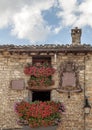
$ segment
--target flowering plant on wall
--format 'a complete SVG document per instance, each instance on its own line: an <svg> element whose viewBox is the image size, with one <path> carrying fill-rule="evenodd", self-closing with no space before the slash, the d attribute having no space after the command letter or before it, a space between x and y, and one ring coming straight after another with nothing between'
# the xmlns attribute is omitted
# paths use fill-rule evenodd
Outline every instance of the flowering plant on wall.
<svg viewBox="0 0 92 130"><path fill-rule="evenodd" d="M41 102L43 101L37 101L29 103L25 101L21 101L20 103L16 103L15 109L17 114L18 114L19 118L19 120L22 124L26 124L25 123L29 125L29 126L33 128L34 127L38 127L42 126L46 127L47 126L58 125L59 121L60 123L61 115L64 111L65 113L65 109L63 104L59 102L49 101Z"/></svg>
<svg viewBox="0 0 92 130"><path fill-rule="evenodd" d="M28 83L31 87L34 86L38 86L36 87L42 86L46 86L44 87L49 86L54 84L54 81L52 79L52 75L54 74L55 70L52 66L46 63L40 64L42 63L37 63L33 65L28 64L24 69L24 72L25 74L30 76L30 81L29 79Z"/></svg>

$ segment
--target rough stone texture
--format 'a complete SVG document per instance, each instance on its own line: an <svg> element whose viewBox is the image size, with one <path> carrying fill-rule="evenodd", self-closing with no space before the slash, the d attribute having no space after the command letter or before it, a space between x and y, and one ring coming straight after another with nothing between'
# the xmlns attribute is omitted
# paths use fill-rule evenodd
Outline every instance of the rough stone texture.
<svg viewBox="0 0 92 130"><path fill-rule="evenodd" d="M59 130L76 130L74 129L80 130L84 130L83 126L84 127L83 111L84 95L84 70L80 70L79 75L80 78L79 79L81 86L83 90L81 93L70 93L70 98L68 98L68 93L59 93L54 90L52 96L53 100L58 100L62 102L64 102L64 103L66 107L66 112L63 116L62 114L62 122L59 128ZM57 64L57 68L58 68L60 64L64 62L70 60L68 61L73 61L77 63L79 66L83 64L84 60L84 56L78 55L68 54L70 55L65 55L65 56L61 54L61 55L58 56ZM56 78L58 77L58 72L56 76L55 74ZM59 80L58 78L57 81ZM57 83L58 85L58 82Z"/></svg>
<svg viewBox="0 0 92 130"><path fill-rule="evenodd" d="M85 94L89 97L89 101L92 106L92 54L90 54L90 53L86 55L82 54L79 53L75 55L71 53L67 54L67 55L63 53L59 53L56 60L58 60L55 62L54 60L54 56L52 56L52 64L55 69L56 67L56 71L53 77L54 81L55 79L55 85L52 87L58 88L59 78L58 69L61 63L62 63L66 61L73 61L77 63L79 67L79 80L81 85L82 91L81 93L70 93L70 98L68 98L68 93L60 93L55 90L52 90L51 95L51 99L54 100L64 102L66 108L66 112L63 116L62 114L62 121L58 129L59 130L91 130L92 128L92 109L90 114L86 116L84 116L84 112L83 108L84 104L84 98ZM26 56L22 57L18 55L16 56L13 55L7 58L2 55L0 55L0 105L0 128L6 129L15 128L22 128L17 124L17 120L18 118L14 111L14 107L15 103L16 102L22 99L26 99L28 96L28 90L24 89L25 90L16 91L18 90L12 90L10 86L10 83L12 79L21 79L21 78L25 80L25 86L27 86L27 81L29 78L28 76L24 75L23 71L24 67L27 62L32 62L32 57L30 56Z"/></svg>
<svg viewBox="0 0 92 130"><path fill-rule="evenodd" d="M10 83L12 79L19 79L21 78L25 80L26 83L27 76L26 78L23 72L23 70L24 66L28 59L21 59L17 57L15 58L7 58L1 57L0 60L0 104L3 104L1 105L0 106L0 126L1 128L5 128L20 127L17 124L17 117L14 111L14 107L15 103L16 102L27 97L28 93L26 89L20 91L14 90L11 89Z"/></svg>
<svg viewBox="0 0 92 130"><path fill-rule="evenodd" d="M71 30L72 42L73 45L79 45L81 42L81 29L80 29L76 27L77 28L75 28Z"/></svg>

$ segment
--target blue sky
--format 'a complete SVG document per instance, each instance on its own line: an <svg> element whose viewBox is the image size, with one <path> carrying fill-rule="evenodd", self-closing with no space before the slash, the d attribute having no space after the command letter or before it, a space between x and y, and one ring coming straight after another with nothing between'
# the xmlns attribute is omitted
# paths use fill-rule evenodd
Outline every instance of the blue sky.
<svg viewBox="0 0 92 130"><path fill-rule="evenodd" d="M18 45L37 44L71 44L71 29L75 27L78 27L82 29L82 32L81 43L90 44L92 44L92 0L68 0L70 1L64 0L45 0L47 1L41 0L4 0L0 0L0 44L14 44Z"/></svg>

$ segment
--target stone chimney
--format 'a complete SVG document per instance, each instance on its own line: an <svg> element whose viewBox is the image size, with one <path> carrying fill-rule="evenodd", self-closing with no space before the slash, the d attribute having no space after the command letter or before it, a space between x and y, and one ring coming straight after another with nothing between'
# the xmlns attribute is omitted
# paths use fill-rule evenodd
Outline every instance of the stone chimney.
<svg viewBox="0 0 92 130"><path fill-rule="evenodd" d="M77 27L73 28L75 29L71 29L72 42L72 45L80 45L81 43L81 34L82 32L80 31L82 30Z"/></svg>

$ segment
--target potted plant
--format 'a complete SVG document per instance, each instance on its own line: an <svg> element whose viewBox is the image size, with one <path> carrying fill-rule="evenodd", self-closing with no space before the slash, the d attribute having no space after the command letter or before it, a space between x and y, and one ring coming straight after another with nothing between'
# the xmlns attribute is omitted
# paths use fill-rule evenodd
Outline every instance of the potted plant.
<svg viewBox="0 0 92 130"><path fill-rule="evenodd" d="M55 128L52 126L54 126L58 125L61 120L61 115L64 111L65 113L65 108L63 104L59 102L49 101L43 101L45 102L40 101L30 102L31 103L24 101L20 101L22 102L16 103L15 110L18 115L19 119L19 123L26 127L26 130L31 130L32 128L39 129L39 130L43 129L45 130L47 127L47 130L49 130L53 128L56 129L56 126Z"/></svg>
<svg viewBox="0 0 92 130"><path fill-rule="evenodd" d="M27 64L24 69L24 73L29 76L30 76L30 78L28 82L28 85L32 88L36 87L37 88L45 87L46 89L49 85L50 86L54 84L54 81L52 79L52 75L54 74L55 70L52 66L47 63L42 63L44 64L38 63L37 63L33 65Z"/></svg>

